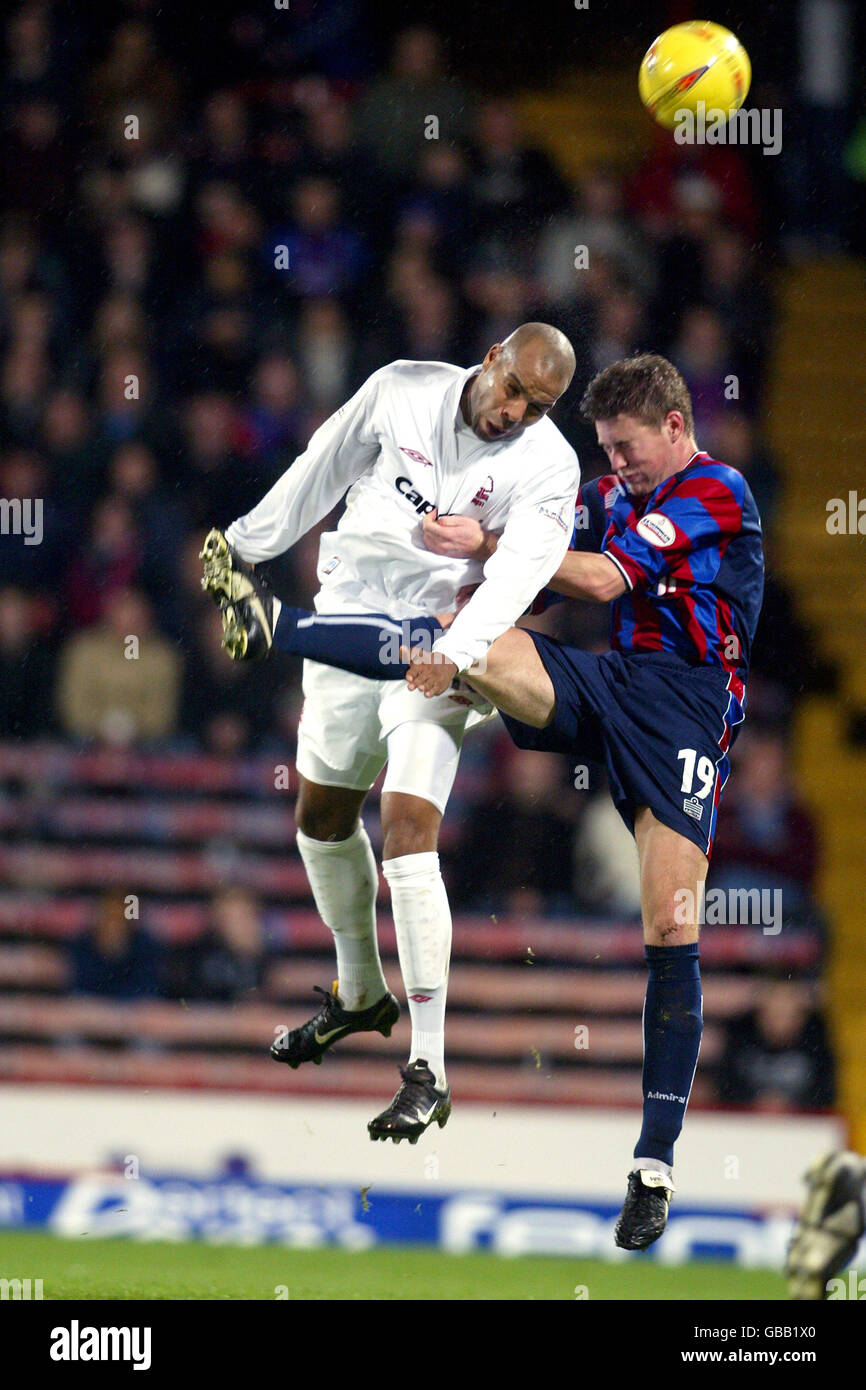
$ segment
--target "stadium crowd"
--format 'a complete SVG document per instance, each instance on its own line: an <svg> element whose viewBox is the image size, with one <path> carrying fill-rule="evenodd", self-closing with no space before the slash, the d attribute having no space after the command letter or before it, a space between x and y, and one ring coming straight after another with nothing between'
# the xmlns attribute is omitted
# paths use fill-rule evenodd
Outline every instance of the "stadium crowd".
<svg viewBox="0 0 866 1390"><path fill-rule="evenodd" d="M578 410L582 386L597 369L639 350L661 350L679 366L693 395L699 444L745 472L764 520L770 568L749 693L749 724L721 818L713 873L752 886L784 886L793 910L813 922L818 836L786 769L784 730L801 689L831 676L801 659L809 641L771 564L780 470L760 432L774 309L766 254L778 233L759 185L738 153L660 146L637 169L586 166L574 188L524 131L516 101L471 90L451 71L436 31L416 25L397 35L384 76L352 72L350 32L332 54L322 39L281 72L268 50L268 34L235 25L224 61L190 85L168 29L147 5L120 13L108 31L74 36L58 8L32 0L6 18L7 64L0 88L8 191L0 224L0 496L40 501L39 537L4 535L0 547L0 738L7 741L62 740L83 747L201 750L226 760L264 751L289 762L299 708L299 670L275 654L266 669L231 663L220 648L220 618L200 590L197 553L205 530L247 511L304 447L312 431L380 365L398 357L473 363L522 320L540 318L562 326L578 352L576 383L553 417L580 454L585 478L603 471L603 458ZM631 918L638 908L631 844L602 791L574 792L571 769L555 758L510 752L495 730L469 743L452 810L460 852L445 855L454 908L567 916L579 910ZM207 951L173 963L169 985L146 951L136 951L128 976L176 997L231 999L259 978L255 904L242 897L214 902ZM70 988L116 993L99 961L131 951L110 901L90 937L74 946ZM315 590L316 534L270 569L279 593L306 605ZM605 644L606 614L575 603L556 610L557 633L594 648ZM504 868L495 851L504 838L516 849Z"/></svg>

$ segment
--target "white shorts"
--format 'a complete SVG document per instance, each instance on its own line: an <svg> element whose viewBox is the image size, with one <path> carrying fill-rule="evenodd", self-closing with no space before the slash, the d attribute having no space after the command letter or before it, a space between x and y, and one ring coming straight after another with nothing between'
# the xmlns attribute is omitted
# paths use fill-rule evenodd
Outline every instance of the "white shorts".
<svg viewBox="0 0 866 1390"><path fill-rule="evenodd" d="M494 716L494 706L463 683L428 701L419 691L410 691L403 681L376 681L311 661L303 661L304 702L298 729L297 772L314 783L368 791L387 762L389 766L382 791L402 792L422 797L443 813L454 781L464 733Z"/></svg>

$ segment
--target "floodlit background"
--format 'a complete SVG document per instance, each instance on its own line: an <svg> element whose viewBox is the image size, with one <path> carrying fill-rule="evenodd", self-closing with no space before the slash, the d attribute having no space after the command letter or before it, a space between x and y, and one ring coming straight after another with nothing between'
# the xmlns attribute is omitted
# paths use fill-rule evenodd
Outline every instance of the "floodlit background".
<svg viewBox="0 0 866 1390"><path fill-rule="evenodd" d="M8 188L0 220L0 824L0 1218L11 1227L367 1247L384 1240L612 1258L611 1230L638 1125L644 973L634 851L595 771L579 791L567 760L516 752L498 722L469 737L441 840L455 931L447 1040L454 1118L415 1148L369 1145L364 1125L391 1097L409 1040L406 1015L391 1040L348 1039L318 1067L289 1072L266 1057L276 1030L302 1022L334 975L330 937L316 916L292 836L300 666L276 655L263 667L232 664L221 650L219 615L200 590L197 554L205 531L248 510L303 448L312 431L380 365L399 357L473 363L523 319L548 319L570 334L579 357L575 385L553 414L593 478L604 461L577 409L584 382L603 365L641 349L670 355L693 391L699 444L746 473L763 518L769 573L742 736L722 809L709 887L763 891L774 915L727 914L703 934L706 1031L677 1171L681 1192L657 1258L674 1264L708 1252L752 1266L779 1266L803 1167L815 1151L843 1141L866 1146L866 982L862 788L866 778L865 387L863 12L847 0L709 6L746 44L754 72L747 106L782 113L782 150L682 145L653 126L636 97L639 57L668 22L707 15L688 4L388 5L375 0L247 6L61 5L32 0L6 14L0 159ZM279 593L307 605L315 590L316 533L272 569ZM572 603L558 607L554 631L579 645L604 648L605 611ZM402 995L384 883L380 936L390 984ZM380 847L376 791L365 822Z"/></svg>

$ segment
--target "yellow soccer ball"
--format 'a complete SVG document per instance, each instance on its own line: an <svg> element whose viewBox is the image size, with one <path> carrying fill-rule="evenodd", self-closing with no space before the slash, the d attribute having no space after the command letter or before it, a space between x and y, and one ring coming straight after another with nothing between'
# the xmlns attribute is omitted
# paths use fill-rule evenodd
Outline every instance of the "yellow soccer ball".
<svg viewBox="0 0 866 1390"><path fill-rule="evenodd" d="M722 112L729 116L739 109L747 96L751 80L751 65L747 52L733 33L720 25L707 21L690 21L670 27L654 40L641 62L639 73L639 92L641 100L655 121L669 130L675 127L679 111L699 112L698 102L703 102L705 114Z"/></svg>

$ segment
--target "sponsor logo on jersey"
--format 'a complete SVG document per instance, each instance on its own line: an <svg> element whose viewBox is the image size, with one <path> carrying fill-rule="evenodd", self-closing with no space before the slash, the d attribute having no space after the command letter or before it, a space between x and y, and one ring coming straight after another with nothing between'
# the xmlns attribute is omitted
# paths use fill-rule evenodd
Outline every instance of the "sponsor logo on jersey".
<svg viewBox="0 0 866 1390"><path fill-rule="evenodd" d="M326 575L330 574L338 567L341 562L339 557L333 557L323 566L322 573Z"/></svg>
<svg viewBox="0 0 866 1390"><path fill-rule="evenodd" d="M480 486L472 500L472 504L478 507L482 507L490 498L494 485L492 476L488 475L485 485Z"/></svg>
<svg viewBox="0 0 866 1390"><path fill-rule="evenodd" d="M417 450L411 449L404 446L397 446L401 451L412 460L425 466L432 467L434 466L431 460L430 460Z"/></svg>
<svg viewBox="0 0 866 1390"><path fill-rule="evenodd" d="M636 527L637 533L645 540L657 548L665 548L673 544L676 538L676 529L672 521L662 513L653 512L646 515L639 520Z"/></svg>
<svg viewBox="0 0 866 1390"><path fill-rule="evenodd" d="M686 798L683 803L683 809L686 814L699 821L702 817L704 808L702 803L696 795L690 798Z"/></svg>
<svg viewBox="0 0 866 1390"><path fill-rule="evenodd" d="M413 487L412 480L405 476L401 476L396 479L395 485L398 491L411 503L418 514L423 515L435 510L435 504L426 499Z"/></svg>

